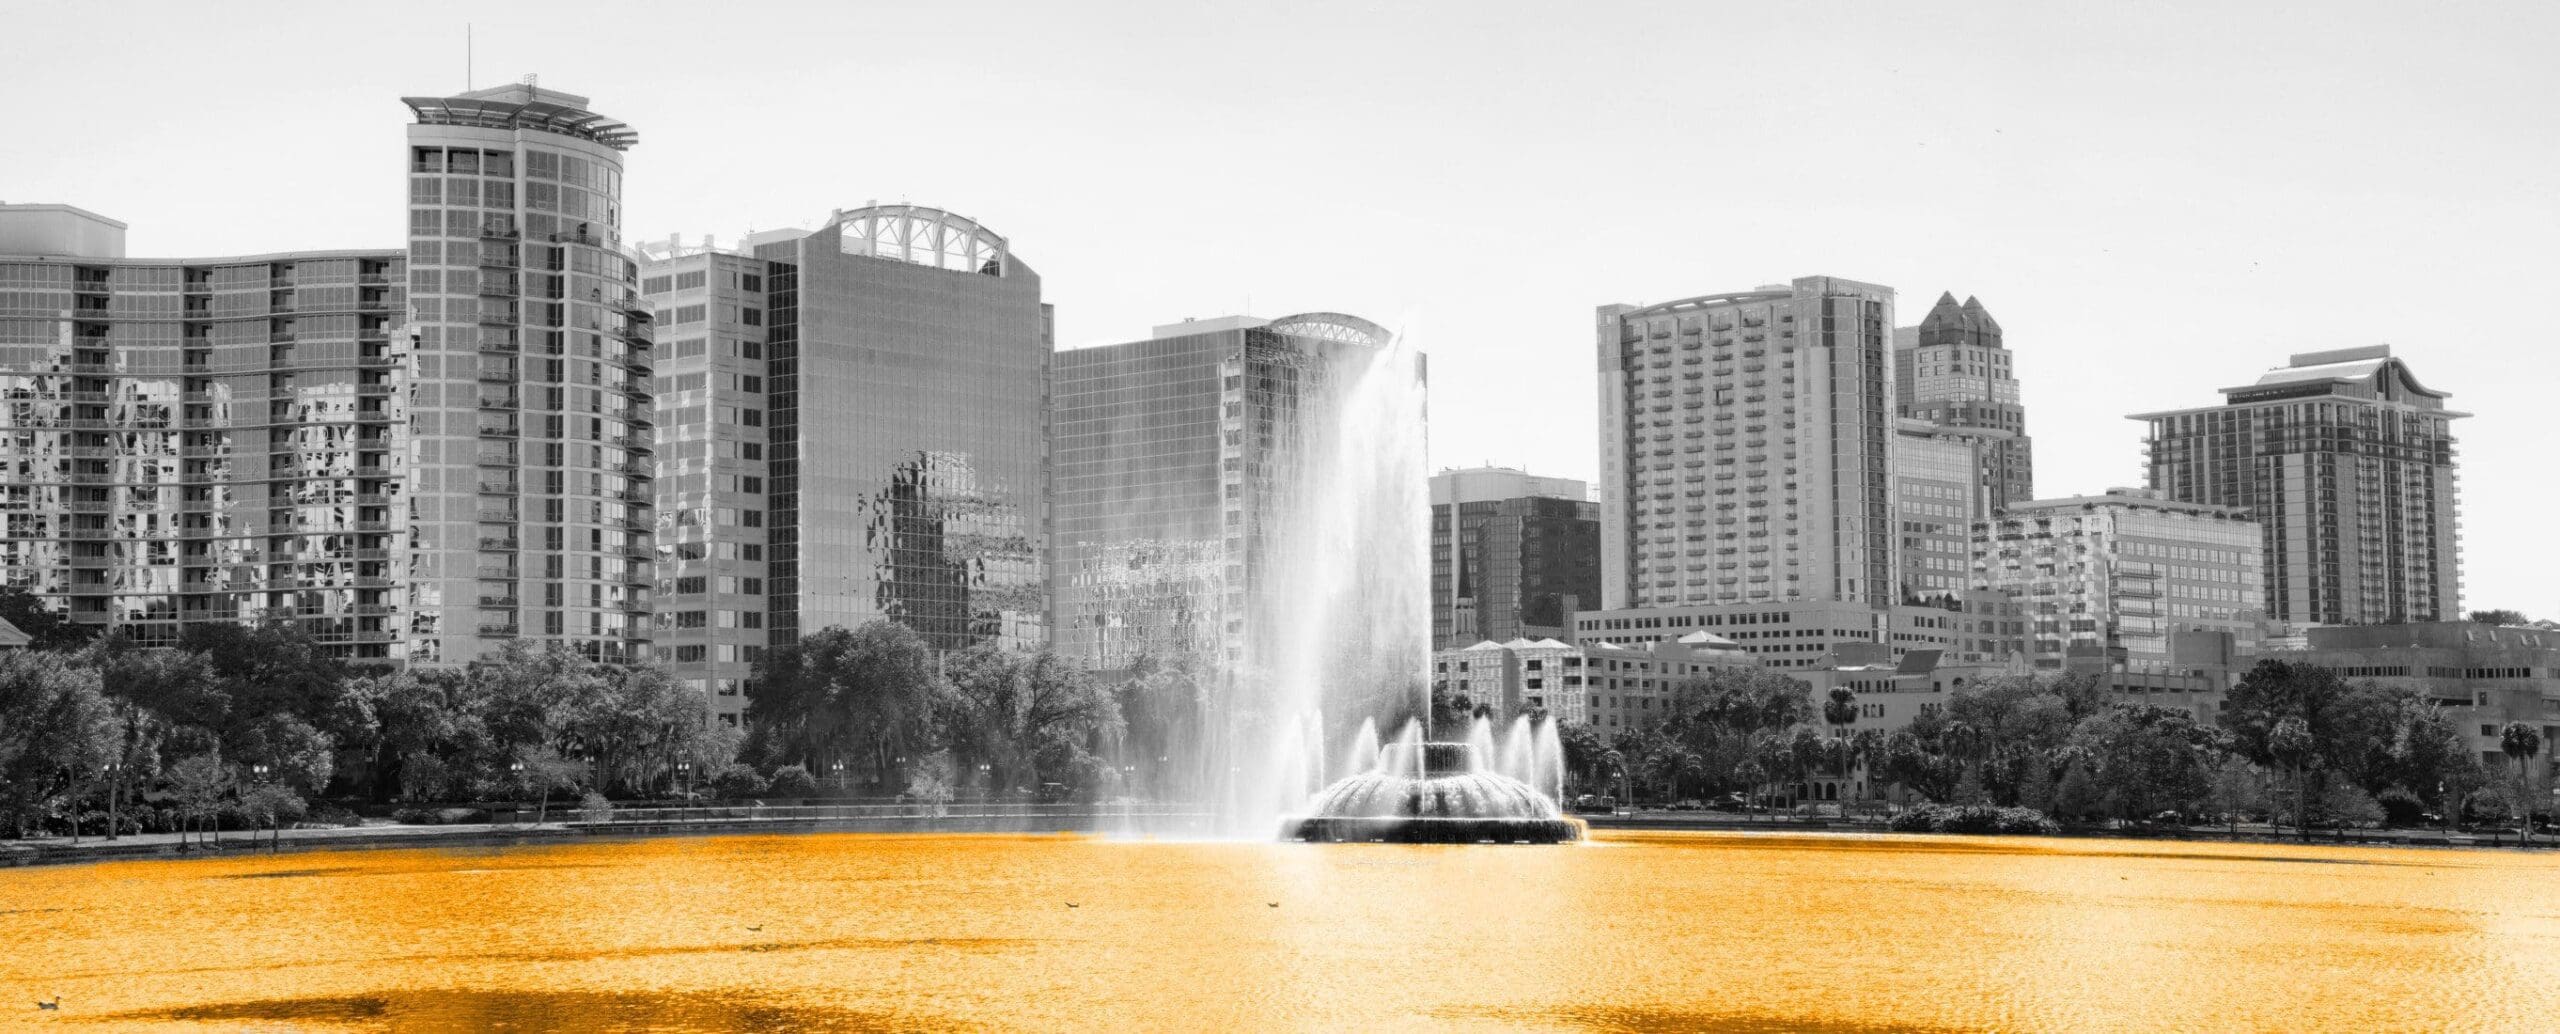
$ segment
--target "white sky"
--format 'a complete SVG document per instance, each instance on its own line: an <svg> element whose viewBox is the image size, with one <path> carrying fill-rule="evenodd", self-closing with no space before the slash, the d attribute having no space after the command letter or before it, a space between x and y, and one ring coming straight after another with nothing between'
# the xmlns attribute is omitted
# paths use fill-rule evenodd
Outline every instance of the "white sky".
<svg viewBox="0 0 2560 1034"><path fill-rule="evenodd" d="M1402 328L1432 353L1434 465L1497 463L1586 479L1596 472L1592 307L1741 289L1818 272L1897 286L1907 325L1943 290L1979 295L2007 330L2037 443L2040 496L2141 483L2139 427L2122 414L2207 404L2293 352L2388 342L2461 410L2466 608L2505 606L2560 618L2550 410L2560 389L2551 331L2560 161L2560 18L2551 4L2240 5L1259 3L1065 4L93 4L6 2L0 20L0 200L74 203L128 222L133 255L202 255L397 244L403 237L402 97L463 87L463 23L475 24L479 87L533 73L639 128L625 203L634 238L816 224L833 208L905 199L980 218L1043 275L1064 348L1131 339L1184 316L1341 309Z"/></svg>

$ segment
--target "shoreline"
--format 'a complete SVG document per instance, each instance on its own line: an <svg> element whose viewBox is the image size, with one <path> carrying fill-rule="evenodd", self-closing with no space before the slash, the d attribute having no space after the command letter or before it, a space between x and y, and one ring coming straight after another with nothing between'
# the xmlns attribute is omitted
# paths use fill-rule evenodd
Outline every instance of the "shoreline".
<svg viewBox="0 0 2560 1034"><path fill-rule="evenodd" d="M1106 834L1127 830L1128 815L1099 812L1061 815L889 816L854 819L753 818L735 817L627 822L425 826L393 825L286 830L272 846L265 835L236 831L212 846L198 841L181 848L175 834L140 834L114 840L86 839L76 846L64 841L0 841L0 869L137 860L190 860L341 850L507 847L598 840L675 837L823 833L938 834ZM2560 846L2560 837L2522 848L2511 836L2472 836L2432 830L2317 831L2310 837L2254 830L2179 828L2151 830L2065 830L2059 838L2349 847L2410 847L2452 850L2547 850ZM1754 832L1835 835L1946 836L1889 830L1884 824L1814 819L1777 821L1639 813L1578 816L1594 831L1665 832ZM1158 834L1196 832L1212 818L1204 813L1174 816L1173 829L1158 824L1146 832ZM1973 834L1988 839L2011 839L1999 834Z"/></svg>

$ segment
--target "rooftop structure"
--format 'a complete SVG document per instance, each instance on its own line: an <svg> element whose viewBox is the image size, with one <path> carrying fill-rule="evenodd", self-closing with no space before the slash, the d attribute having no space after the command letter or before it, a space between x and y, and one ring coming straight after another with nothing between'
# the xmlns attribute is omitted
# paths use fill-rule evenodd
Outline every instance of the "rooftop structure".
<svg viewBox="0 0 2560 1034"><path fill-rule="evenodd" d="M624 152L637 142L637 132L622 122L587 110L588 98L525 84L504 85L446 97L403 97L420 125L470 127L515 132L539 132L577 138Z"/></svg>

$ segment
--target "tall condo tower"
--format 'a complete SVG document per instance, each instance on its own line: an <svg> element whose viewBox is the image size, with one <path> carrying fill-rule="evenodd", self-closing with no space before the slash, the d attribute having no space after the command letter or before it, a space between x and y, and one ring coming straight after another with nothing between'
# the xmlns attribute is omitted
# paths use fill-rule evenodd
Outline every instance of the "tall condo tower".
<svg viewBox="0 0 2560 1034"><path fill-rule="evenodd" d="M674 241L642 245L642 293L655 309L657 456L653 652L682 680L705 695L717 720L732 725L743 722L746 684L773 628L770 607L771 373L772 291L778 279L773 264L747 255Z"/></svg>
<svg viewBox="0 0 2560 1034"><path fill-rule="evenodd" d="M1784 285L1645 306L1611 305L1598 309L1597 336L1603 515L1601 538L1604 607L1610 609L1785 600L1834 600L1886 605L1896 599L1895 496L1891 474L1896 395L1889 340L1894 296L1891 288L1815 275Z"/></svg>
<svg viewBox="0 0 2560 1034"><path fill-rule="evenodd" d="M2266 610L2274 620L2311 625L2370 624L2458 620L2460 589L2453 420L2469 415L2444 408L2446 393L2425 388L2386 345L2293 355L2289 363L2244 386L2223 389L2224 405L2134 415L2147 423L2149 485L2174 499L2248 509L2263 530Z"/></svg>
<svg viewBox="0 0 2560 1034"><path fill-rule="evenodd" d="M767 528L772 640L884 618L911 626L937 649L955 650L992 640L1028 649L1047 642L1048 430L1052 319L1037 273L997 233L964 215L899 203L840 211L815 231L762 234L750 241L752 258L765 263L763 313L742 294L735 320L725 310L706 314L709 348L739 347L741 389L755 364L743 359L752 319L764 321L768 506L752 516ZM744 457L755 407L742 404L737 420L742 478L752 475ZM727 415L715 411L709 433L716 443Z"/></svg>
<svg viewBox="0 0 2560 1034"><path fill-rule="evenodd" d="M134 259L124 257L124 224L62 204L0 205L0 386L10 403L0 410L0 499L6 502L0 542L7 580L82 624L115 629L145 645L172 645L189 623L279 621L298 626L339 657L365 662L399 659L392 560L409 516L399 465L406 438L402 255L396 251L312 251L224 258Z"/></svg>
<svg viewBox="0 0 2560 1034"><path fill-rule="evenodd" d="M1951 293L1944 293L1918 326L1896 331L1897 400L1903 416L1932 424L1936 436L1962 440L1979 446L1984 504L1992 511L2033 499L2032 442L2024 430L2024 409L2001 328L1977 299L1969 297L1959 305Z"/></svg>
<svg viewBox="0 0 2560 1034"><path fill-rule="evenodd" d="M410 298L416 369L411 411L412 496L404 605L408 656L419 663L462 663L518 637L571 644L591 659L634 660L647 656L653 460L650 312L637 297L637 266L620 242L623 154L637 139L630 127L589 110L587 99L525 84L441 97L405 97L417 120L408 130Z"/></svg>

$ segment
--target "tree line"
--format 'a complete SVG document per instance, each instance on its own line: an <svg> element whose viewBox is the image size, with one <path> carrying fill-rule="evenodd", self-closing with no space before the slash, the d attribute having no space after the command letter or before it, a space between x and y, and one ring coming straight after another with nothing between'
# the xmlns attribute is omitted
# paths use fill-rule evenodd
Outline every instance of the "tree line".
<svg viewBox="0 0 2560 1034"><path fill-rule="evenodd" d="M704 700L655 666L593 663L565 647L516 642L464 668L391 671L350 666L292 626L207 625L188 627L175 647L141 647L117 635L0 655L0 808L9 831L106 832L111 814L120 833L208 828L226 819L271 823L297 818L315 798L351 803L507 799L539 800L580 788L634 795L660 790L679 767L714 773L731 763L739 736L706 724Z"/></svg>
<svg viewBox="0 0 2560 1034"><path fill-rule="evenodd" d="M2265 819L2299 827L2457 817L2514 818L2549 810L2545 782L2532 764L2543 746L2533 727L2513 722L2501 730L2501 758L2484 761L2444 709L2413 690L2345 680L2326 668L2268 660L2245 672L2213 719L2120 698L2089 674L1990 677L1954 692L1898 730L1857 729L1856 694L1837 688L1817 703L1808 684L1767 669L1722 669L1677 684L1659 717L1608 736L1586 724L1562 730L1569 773L1584 792L1612 793L1621 785L1655 801L1701 799L1723 794L1790 795L1823 781L1858 786L1866 798L2033 809L2068 824Z"/></svg>
<svg viewBox="0 0 2560 1034"><path fill-rule="evenodd" d="M394 670L348 665L292 626L191 625L174 647L148 647L47 620L39 606L21 617L37 648L0 654L0 831L67 833L144 832L275 824L301 817L312 807L518 800L545 810L556 796L814 796L832 783L877 793L1042 790L1090 794L1127 786L1127 774L1102 759L1124 736L1120 698L1051 654L1010 652L992 645L937 655L911 629L889 622L823 630L765 655L749 695L749 732L712 721L706 698L655 664L596 663L562 645L517 641L464 667Z"/></svg>

